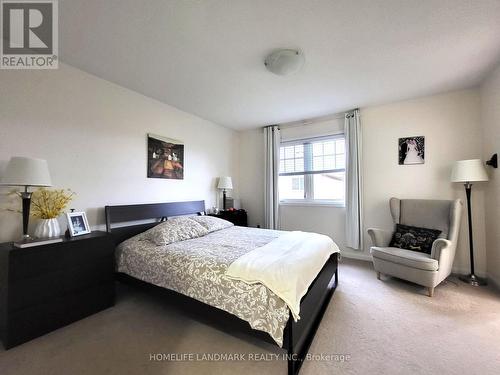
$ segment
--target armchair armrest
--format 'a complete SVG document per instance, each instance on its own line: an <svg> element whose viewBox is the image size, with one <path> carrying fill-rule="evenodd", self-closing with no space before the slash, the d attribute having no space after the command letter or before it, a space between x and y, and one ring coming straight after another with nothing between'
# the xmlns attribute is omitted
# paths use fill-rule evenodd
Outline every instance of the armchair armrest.
<svg viewBox="0 0 500 375"><path fill-rule="evenodd" d="M393 233L394 232L376 228L371 228L367 229L369 236L370 236L374 246L381 247L388 247L392 238Z"/></svg>
<svg viewBox="0 0 500 375"><path fill-rule="evenodd" d="M437 238L433 243L431 251L431 258L440 261L442 251L452 246L452 242L446 239L441 238Z"/></svg>

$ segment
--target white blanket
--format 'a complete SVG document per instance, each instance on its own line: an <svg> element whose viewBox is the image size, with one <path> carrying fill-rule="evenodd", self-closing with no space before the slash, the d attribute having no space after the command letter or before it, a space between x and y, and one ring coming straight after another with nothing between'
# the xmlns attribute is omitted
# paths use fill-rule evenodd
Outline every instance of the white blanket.
<svg viewBox="0 0 500 375"><path fill-rule="evenodd" d="M284 301L289 307L295 320L300 319L300 301L307 292L310 285L319 273L330 255L340 250L330 237L314 233L295 231L286 233L265 245L245 254L232 263L226 271L226 276L232 279L243 281L249 284L262 283Z"/></svg>

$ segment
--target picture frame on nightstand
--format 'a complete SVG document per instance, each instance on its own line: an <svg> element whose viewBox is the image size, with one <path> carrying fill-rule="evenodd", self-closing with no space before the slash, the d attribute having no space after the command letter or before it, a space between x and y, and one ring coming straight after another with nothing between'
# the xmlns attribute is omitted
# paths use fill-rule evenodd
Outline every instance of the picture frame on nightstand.
<svg viewBox="0 0 500 375"><path fill-rule="evenodd" d="M70 236L73 237L91 233L91 232L87 217L85 212L71 212L67 214L68 228Z"/></svg>

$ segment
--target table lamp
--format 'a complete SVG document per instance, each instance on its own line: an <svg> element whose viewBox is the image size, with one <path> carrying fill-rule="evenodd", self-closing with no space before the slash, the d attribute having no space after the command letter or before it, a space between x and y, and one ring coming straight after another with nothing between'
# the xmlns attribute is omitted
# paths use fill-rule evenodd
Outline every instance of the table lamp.
<svg viewBox="0 0 500 375"><path fill-rule="evenodd" d="M463 275L459 276L459 279L471 285L476 286L486 285L486 280L480 278L475 275L474 266L473 238L472 225L471 200L472 182L488 181L488 176L484 166L480 159L473 159L471 160L466 160L456 161L453 167L451 177L451 182L457 182L464 183L466 193L467 201L468 222L469 236L470 263L471 271L470 275Z"/></svg>
<svg viewBox="0 0 500 375"><path fill-rule="evenodd" d="M233 188L232 181L231 177L220 177L219 179L218 188L223 190L223 209L226 210L226 193L227 189L231 189Z"/></svg>
<svg viewBox="0 0 500 375"><path fill-rule="evenodd" d="M0 185L15 186L21 186L25 188L20 194L22 201L23 229L23 240L29 240L28 228L31 200L32 192L27 191L29 187L45 187L52 186L47 161L42 159L22 157L12 157L7 165L5 173L0 181Z"/></svg>

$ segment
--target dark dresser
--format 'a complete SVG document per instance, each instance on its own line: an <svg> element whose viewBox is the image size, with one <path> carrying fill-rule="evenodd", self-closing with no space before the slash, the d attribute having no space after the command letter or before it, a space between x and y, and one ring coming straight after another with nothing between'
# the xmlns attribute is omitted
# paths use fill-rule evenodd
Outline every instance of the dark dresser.
<svg viewBox="0 0 500 375"><path fill-rule="evenodd" d="M234 225L247 227L248 225L247 213L246 211L242 209L237 209L239 210L231 210L233 211L226 210L222 210L217 214L209 214L209 216L212 216L220 218L228 221L233 223Z"/></svg>
<svg viewBox="0 0 500 375"><path fill-rule="evenodd" d="M15 247L10 243L0 244L0 334L6 350L20 344L90 315L113 305L115 297L114 274L114 246L111 235L97 231L90 234L63 240L63 242L21 249Z"/></svg>

